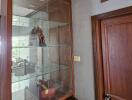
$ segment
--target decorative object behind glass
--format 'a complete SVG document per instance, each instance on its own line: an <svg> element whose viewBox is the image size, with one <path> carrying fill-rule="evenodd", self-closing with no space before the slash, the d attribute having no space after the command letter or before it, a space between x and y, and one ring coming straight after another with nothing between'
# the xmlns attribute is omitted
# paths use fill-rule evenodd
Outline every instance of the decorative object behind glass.
<svg viewBox="0 0 132 100"><path fill-rule="evenodd" d="M65 0L14 0L13 5L13 19L12 26L13 30L12 41L12 93L12 100L65 100L61 98L63 98L69 96L67 95L72 95L73 91L72 84L72 37L70 23L71 19L70 14L70 2Z"/></svg>

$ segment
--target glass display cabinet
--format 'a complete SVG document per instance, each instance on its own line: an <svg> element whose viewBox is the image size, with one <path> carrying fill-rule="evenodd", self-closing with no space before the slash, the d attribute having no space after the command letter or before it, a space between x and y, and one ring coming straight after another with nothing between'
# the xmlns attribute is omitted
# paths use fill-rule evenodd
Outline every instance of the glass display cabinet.
<svg viewBox="0 0 132 100"><path fill-rule="evenodd" d="M71 5L70 0L13 0L13 4L12 27L12 100L65 100L68 96L72 95L74 91L73 87L73 69L72 44L71 21Z"/></svg>

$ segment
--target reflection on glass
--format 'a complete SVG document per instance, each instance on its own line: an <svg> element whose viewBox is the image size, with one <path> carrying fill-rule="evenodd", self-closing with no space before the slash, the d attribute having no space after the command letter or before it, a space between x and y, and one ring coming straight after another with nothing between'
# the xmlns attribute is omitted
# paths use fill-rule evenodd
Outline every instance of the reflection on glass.
<svg viewBox="0 0 132 100"><path fill-rule="evenodd" d="M66 95L72 92L72 66L71 53L71 37L69 21L69 3L64 0L14 0L13 5L13 13L12 26L13 30L12 41L12 100L57 100Z"/></svg>

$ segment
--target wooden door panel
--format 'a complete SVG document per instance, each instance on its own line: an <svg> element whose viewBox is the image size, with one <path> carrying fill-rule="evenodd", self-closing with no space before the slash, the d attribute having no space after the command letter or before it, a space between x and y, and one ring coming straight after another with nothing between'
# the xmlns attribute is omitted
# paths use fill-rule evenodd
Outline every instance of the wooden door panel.
<svg viewBox="0 0 132 100"><path fill-rule="evenodd" d="M112 95L111 95L111 100L127 100L118 96Z"/></svg>
<svg viewBox="0 0 132 100"><path fill-rule="evenodd" d="M104 78L105 88L105 92L109 94L111 94L112 100L132 100L132 77L131 79L132 73L132 15L128 15L130 16L127 16L115 18L104 20L101 22L102 38L103 57Z"/></svg>

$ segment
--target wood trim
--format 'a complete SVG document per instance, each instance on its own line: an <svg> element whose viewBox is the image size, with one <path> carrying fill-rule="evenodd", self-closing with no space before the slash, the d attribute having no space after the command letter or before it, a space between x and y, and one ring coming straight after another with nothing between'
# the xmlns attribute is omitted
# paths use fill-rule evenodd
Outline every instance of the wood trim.
<svg viewBox="0 0 132 100"><path fill-rule="evenodd" d="M1 39L0 40L1 44L0 49L0 82L1 80L0 85L0 100L11 100L11 75L12 77L11 72L11 45L12 29L12 0L1 0L1 15L0 30L0 35Z"/></svg>
<svg viewBox="0 0 132 100"><path fill-rule="evenodd" d="M108 1L109 0L101 0L101 3Z"/></svg>
<svg viewBox="0 0 132 100"><path fill-rule="evenodd" d="M59 99L60 100L65 100L71 96L73 96L73 94L74 93L70 92L69 93Z"/></svg>
<svg viewBox="0 0 132 100"><path fill-rule="evenodd" d="M95 76L95 83L96 91L95 89L96 93L96 100L104 100L105 91L104 90L104 85L103 70L104 70L103 67L102 49L102 45L101 40L102 42L101 35L101 20L102 20L114 17L122 16L132 14L132 6L124 8L109 12L93 16L92 17L92 28L93 44L93 50L94 60Z"/></svg>
<svg viewBox="0 0 132 100"><path fill-rule="evenodd" d="M71 37L72 41L71 39L71 48L72 46L71 51L71 55L72 59L71 57L72 62L71 60L72 64L72 87L74 97L75 95L75 80L74 67L74 48L73 43L74 45L73 40L73 36L72 23L72 1L71 0L67 0L70 2L70 25Z"/></svg>
<svg viewBox="0 0 132 100"><path fill-rule="evenodd" d="M91 17L96 17L96 20L106 19L109 18L121 16L126 15L128 15L132 13L132 6L130 6L125 8L124 8L113 11L101 14L93 16Z"/></svg>
<svg viewBox="0 0 132 100"><path fill-rule="evenodd" d="M95 81L96 85L95 83L96 91L95 89L96 93L96 100L103 100L103 96L102 96L104 93L104 87L103 70L102 55L102 51L101 38L101 34L100 36L101 30L100 25L101 21L99 19L97 22L96 17L92 17L92 24L93 38L93 47L94 53L93 51L94 59L95 77Z"/></svg>

